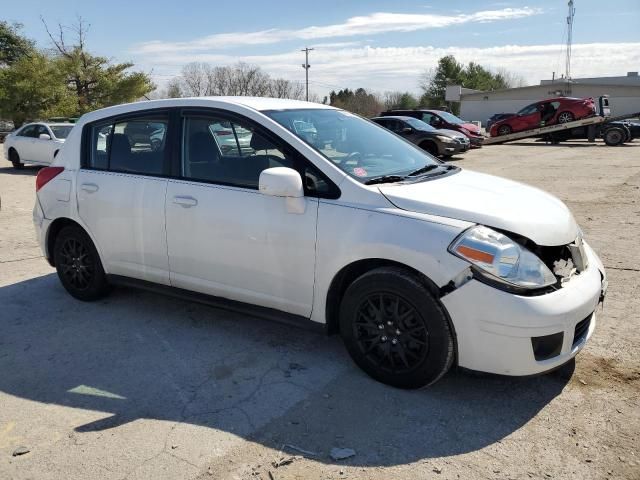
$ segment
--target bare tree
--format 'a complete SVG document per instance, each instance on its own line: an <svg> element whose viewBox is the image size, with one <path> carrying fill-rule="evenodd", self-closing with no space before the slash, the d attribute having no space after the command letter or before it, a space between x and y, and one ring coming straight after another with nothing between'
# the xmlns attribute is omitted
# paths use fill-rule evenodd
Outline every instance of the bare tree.
<svg viewBox="0 0 640 480"><path fill-rule="evenodd" d="M192 62L183 67L179 83L182 85L182 89L186 96L201 96L212 95L211 88L211 67L205 63Z"/></svg>
<svg viewBox="0 0 640 480"><path fill-rule="evenodd" d="M273 79L258 66L241 62L231 66L224 66L212 67L207 64L194 62L184 66L180 77L175 81L175 85L180 85L181 92L188 96L227 95L234 96L266 96L280 98L302 99L304 95L304 87L300 84L279 78Z"/></svg>
<svg viewBox="0 0 640 480"><path fill-rule="evenodd" d="M528 85L526 81L522 76L510 71L503 67L496 69L496 73L502 77L509 88L516 88L523 87Z"/></svg>

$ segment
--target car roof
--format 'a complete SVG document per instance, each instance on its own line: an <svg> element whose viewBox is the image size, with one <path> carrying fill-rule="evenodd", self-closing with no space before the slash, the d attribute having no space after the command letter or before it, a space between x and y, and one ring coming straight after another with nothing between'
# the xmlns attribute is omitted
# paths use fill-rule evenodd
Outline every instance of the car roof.
<svg viewBox="0 0 640 480"><path fill-rule="evenodd" d="M184 107L219 107L225 104L247 107L259 111L305 109L336 109L328 105L297 100L262 97L234 96L208 96L204 97L188 97L171 99L147 100L131 103L118 105L93 111L83 116L83 123L114 115L133 113L140 111L159 108Z"/></svg>
<svg viewBox="0 0 640 480"><path fill-rule="evenodd" d="M50 126L69 126L73 127L75 125L74 123L66 122L57 122L53 123L47 122L43 122L43 124Z"/></svg>

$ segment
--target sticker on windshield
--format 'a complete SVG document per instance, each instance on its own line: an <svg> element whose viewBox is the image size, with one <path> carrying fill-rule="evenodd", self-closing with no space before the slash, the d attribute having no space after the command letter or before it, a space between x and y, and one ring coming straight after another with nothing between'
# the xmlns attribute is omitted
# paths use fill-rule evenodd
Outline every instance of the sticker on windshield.
<svg viewBox="0 0 640 480"><path fill-rule="evenodd" d="M367 176L367 172L364 168L358 167L357 167L353 169L353 172L356 176L361 177L365 177Z"/></svg>

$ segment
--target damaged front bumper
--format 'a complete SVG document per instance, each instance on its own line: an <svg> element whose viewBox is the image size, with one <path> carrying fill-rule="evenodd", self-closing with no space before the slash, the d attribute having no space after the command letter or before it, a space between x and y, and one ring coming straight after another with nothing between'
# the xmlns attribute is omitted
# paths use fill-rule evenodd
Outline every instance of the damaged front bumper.
<svg viewBox="0 0 640 480"><path fill-rule="evenodd" d="M566 283L557 291L537 296L524 296L506 292L472 279L441 298L450 316L457 334L458 352L458 364L464 368L498 374L521 376L541 373L561 365L571 359L583 348L595 329L597 307L606 293L607 280L602 264L593 250L585 243L585 248L589 261L589 267Z"/></svg>

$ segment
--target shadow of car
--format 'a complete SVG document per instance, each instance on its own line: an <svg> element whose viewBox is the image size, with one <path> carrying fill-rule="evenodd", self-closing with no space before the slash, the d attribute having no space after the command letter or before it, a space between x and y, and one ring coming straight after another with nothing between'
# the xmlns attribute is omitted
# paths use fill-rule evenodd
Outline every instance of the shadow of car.
<svg viewBox="0 0 640 480"><path fill-rule="evenodd" d="M560 373L524 379L486 375L478 378L454 371L428 390L407 391L395 389L374 381L354 367L336 338L205 306L122 288L106 300L90 304L79 302L66 295L53 273L0 288L0 301L3 306L3 331L0 355L0 392L31 401L83 409L104 417L75 427L77 433L109 430L139 419L155 419L208 427L279 450L285 442L319 454L315 461L333 463L327 453L335 444L336 436L359 453L348 464L367 466L393 465L474 451L501 440L524 425L563 390L571 374L572 362Z"/></svg>

